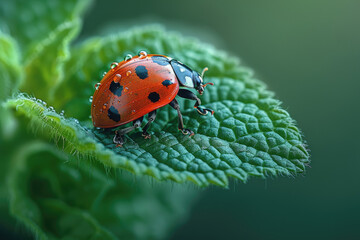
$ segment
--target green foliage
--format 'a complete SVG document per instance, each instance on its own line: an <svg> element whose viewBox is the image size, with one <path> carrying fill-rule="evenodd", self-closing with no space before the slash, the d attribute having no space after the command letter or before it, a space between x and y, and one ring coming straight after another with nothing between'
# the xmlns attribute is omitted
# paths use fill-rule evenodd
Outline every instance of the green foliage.
<svg viewBox="0 0 360 240"><path fill-rule="evenodd" d="M303 172L310 159L300 132L287 112L280 107L280 103L261 81L255 78L251 70L242 66L238 59L201 42L167 31L157 25L138 28L106 37L94 37L75 46L70 45L78 33L81 25L81 15L91 1L17 1L0 2L0 83L3 87L0 91L0 114L1 138L7 143L1 145L1 151L8 149L1 164L2 176L9 172L7 189L0 185L0 191L10 196L11 213L40 238L105 239L119 238L132 239L161 239L180 220L185 216L195 192L177 185L170 190L165 180L182 183L192 182L198 186L207 186L211 184L228 187L230 177L245 182L251 177L261 177L283 175L292 176ZM159 110L155 123L151 126L152 138L144 140L139 132L133 132L126 137L127 141L123 148L116 147L112 141L114 131L94 129L89 118L90 112L89 98L94 92L93 85L101 79L101 73L108 70L111 62L118 61L127 53L135 54L140 50L168 55L182 61L199 71L207 65L206 81L214 82L216 86L209 86L201 98L203 105L215 110L215 116L201 116L194 110L192 101L179 99L186 127L194 131L196 135L191 138L177 131L177 112L167 106ZM147 175L158 180L153 187L142 176ZM132 181L130 176L136 176L136 182ZM32 130L26 135L26 128Z"/></svg>
<svg viewBox="0 0 360 240"><path fill-rule="evenodd" d="M134 180L129 174L116 175L113 179L109 177L113 172L105 174L101 167L95 165L87 166L83 164L76 164L76 160L70 160L68 156L46 143L35 141L20 148L14 158L12 169L9 175L10 203L11 212L36 234L39 239L114 239L118 237L124 239L163 239L171 228L184 218L186 212L182 209L188 207L193 200L193 191L176 187L172 187L168 184L152 185L144 178Z"/></svg>
<svg viewBox="0 0 360 240"><path fill-rule="evenodd" d="M45 40L50 36L52 31L65 22L78 18L92 1L90 0L83 0L79 1L73 0L55 0L51 1L33 0L5 0L0 2L0 28L12 36L17 39L26 56L31 55L37 51L38 45L42 45Z"/></svg>

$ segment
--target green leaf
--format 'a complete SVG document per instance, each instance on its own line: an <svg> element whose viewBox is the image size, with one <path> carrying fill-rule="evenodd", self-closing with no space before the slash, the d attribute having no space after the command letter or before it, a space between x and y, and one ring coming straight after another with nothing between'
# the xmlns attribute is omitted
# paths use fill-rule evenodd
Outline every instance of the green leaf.
<svg viewBox="0 0 360 240"><path fill-rule="evenodd" d="M144 179L134 179L127 174L122 174L114 178L110 178L113 172L106 173L97 165L86 166L78 163L50 145L39 141L35 141L27 144L19 149L14 157L12 169L8 181L8 185L10 193L10 212L36 235L38 239L163 239L174 226L183 220L194 198L194 191L178 187L173 187L168 184L153 185Z"/></svg>
<svg viewBox="0 0 360 240"><path fill-rule="evenodd" d="M23 78L23 72L21 66L19 52L17 44L14 39L4 33L0 31L0 91L0 101L5 99L18 89L18 87Z"/></svg>
<svg viewBox="0 0 360 240"><path fill-rule="evenodd" d="M24 77L23 70L21 65L18 47L14 39L0 31L0 139L3 137L8 138L12 135L15 129L15 124L13 119L10 114L1 104L7 97L11 96L12 93L17 92L18 88Z"/></svg>
<svg viewBox="0 0 360 240"><path fill-rule="evenodd" d="M108 167L116 169L125 169L136 174L146 174L161 180L170 179L177 182L191 181L200 186L214 184L227 187L229 176L245 181L251 176L264 177L268 175L292 175L304 172L309 156L303 143L301 135L286 111L280 109L278 101L272 99L260 86L227 78L210 78L218 87L209 88L203 99L207 106L217 111L214 116L200 116L189 106L184 112L184 124L196 133L192 139L177 132L177 123L176 114L169 108L164 108L160 110L157 123L152 128L155 132L150 140L144 140L139 132L131 134L123 148L118 148L112 143L113 132L93 130L80 126L77 120L66 119L40 103L22 96L8 101L6 106L15 108L31 120L34 127L40 129L52 139L60 139L65 142L65 151L96 159ZM84 122L86 126L91 126L88 122Z"/></svg>
<svg viewBox="0 0 360 240"><path fill-rule="evenodd" d="M21 86L21 90L48 101L52 101L54 96L53 89L64 79L64 64L69 58L69 44L76 35L79 30L80 24L80 19L74 19L73 21L65 22L52 31L48 38L44 40L39 44L34 52L28 60L25 65L26 78L23 85Z"/></svg>
<svg viewBox="0 0 360 240"><path fill-rule="evenodd" d="M50 32L64 22L73 20L81 16L87 7L93 1L89 0L75 1L77 0L54 0L50 1L34 0L30 1L18 0L2 0L0 3L0 29L8 33L15 38L16 38L19 43L21 48L28 52L32 52L31 48L36 48L35 46L44 39L48 38Z"/></svg>

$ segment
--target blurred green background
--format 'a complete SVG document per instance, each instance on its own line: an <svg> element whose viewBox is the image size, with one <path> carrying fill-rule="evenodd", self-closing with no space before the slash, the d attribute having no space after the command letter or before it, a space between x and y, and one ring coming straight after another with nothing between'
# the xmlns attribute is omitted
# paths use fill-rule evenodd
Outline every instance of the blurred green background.
<svg viewBox="0 0 360 240"><path fill-rule="evenodd" d="M97 1L86 15L80 39L138 25L156 22L163 24L170 30L179 31L186 35L192 35L240 57L246 65L254 69L259 79L263 80L276 94L278 99L284 102L283 106L298 123L299 128L303 131L312 155L312 163L306 174L293 179L280 177L275 179L259 180L251 180L246 184L234 182L229 190L212 187L206 191L193 207L190 219L173 233L170 239L329 239L360 239L360 234L357 228L359 224L360 206L359 176L360 160L357 152L360 130L358 124L360 116L358 109L360 86L360 0L315 0L292 1L288 0L256 1L235 0L211 1L200 0L164 1L125 1L105 0Z"/></svg>

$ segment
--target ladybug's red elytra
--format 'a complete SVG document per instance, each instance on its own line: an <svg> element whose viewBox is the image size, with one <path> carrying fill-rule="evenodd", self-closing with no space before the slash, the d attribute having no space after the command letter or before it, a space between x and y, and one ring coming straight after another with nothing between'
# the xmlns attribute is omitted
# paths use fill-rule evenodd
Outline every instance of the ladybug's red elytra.
<svg viewBox="0 0 360 240"><path fill-rule="evenodd" d="M92 120L95 127L102 128L114 128L133 121L133 126L115 131L114 143L121 147L124 142L122 136L137 128L141 127L144 115L148 114L148 121L142 129L142 136L150 139L150 135L147 131L151 123L155 120L156 114L156 110L168 104L177 111L179 120L178 127L183 134L193 136L194 132L188 129L184 128L184 126L179 104L175 98L176 96L197 101L194 106L200 115L205 115L209 112L213 114L213 110L200 107L201 101L194 93L184 88L196 89L201 95L208 84L213 85L213 83L203 83L203 75L207 68L204 69L201 75L184 64L174 59L163 55L151 54L141 51L139 56L129 57L119 63L113 63L109 72L107 72L97 87L93 96L91 111Z"/></svg>

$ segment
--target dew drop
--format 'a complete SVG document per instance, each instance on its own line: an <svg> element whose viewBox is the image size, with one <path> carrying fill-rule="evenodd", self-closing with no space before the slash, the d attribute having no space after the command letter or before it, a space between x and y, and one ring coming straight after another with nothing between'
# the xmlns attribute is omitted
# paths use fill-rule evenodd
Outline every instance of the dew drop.
<svg viewBox="0 0 360 240"><path fill-rule="evenodd" d="M101 83L96 83L95 86L95 90L98 90L99 86L100 88Z"/></svg>
<svg viewBox="0 0 360 240"><path fill-rule="evenodd" d="M128 60L132 59L133 56L131 54L127 54L124 59L125 61L129 61Z"/></svg>
<svg viewBox="0 0 360 240"><path fill-rule="evenodd" d="M79 120L75 119L74 118L74 122L77 124L79 124Z"/></svg>
<svg viewBox="0 0 360 240"><path fill-rule="evenodd" d="M93 116L89 115L89 119L93 118L91 117Z"/></svg>
<svg viewBox="0 0 360 240"><path fill-rule="evenodd" d="M93 96L90 96L89 98L89 102L92 103L93 99Z"/></svg>
<svg viewBox="0 0 360 240"><path fill-rule="evenodd" d="M106 109L107 108L107 104L106 103L103 105L103 109Z"/></svg>
<svg viewBox="0 0 360 240"><path fill-rule="evenodd" d="M119 64L117 62L113 62L110 66L111 69L113 69Z"/></svg>
<svg viewBox="0 0 360 240"><path fill-rule="evenodd" d="M108 72L103 72L103 76L102 74L103 78L107 73Z"/></svg>
<svg viewBox="0 0 360 240"><path fill-rule="evenodd" d="M121 75L120 74L116 74L113 79L114 82L117 83L120 81L121 77Z"/></svg>
<svg viewBox="0 0 360 240"><path fill-rule="evenodd" d="M135 114L136 110L132 110L132 114Z"/></svg>
<svg viewBox="0 0 360 240"><path fill-rule="evenodd" d="M63 109L60 113L61 116L64 116L65 112Z"/></svg>
<svg viewBox="0 0 360 240"><path fill-rule="evenodd" d="M49 111L54 112L54 109L51 105L48 109Z"/></svg>
<svg viewBox="0 0 360 240"><path fill-rule="evenodd" d="M140 51L139 54L140 57L143 58L147 57L147 52L145 51Z"/></svg>
<svg viewBox="0 0 360 240"><path fill-rule="evenodd" d="M128 91L128 87L125 87L124 90L124 92L127 92Z"/></svg>
<svg viewBox="0 0 360 240"><path fill-rule="evenodd" d="M125 75L130 76L132 72L130 70L125 73L127 74Z"/></svg>

